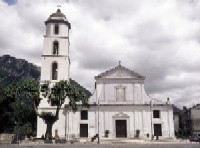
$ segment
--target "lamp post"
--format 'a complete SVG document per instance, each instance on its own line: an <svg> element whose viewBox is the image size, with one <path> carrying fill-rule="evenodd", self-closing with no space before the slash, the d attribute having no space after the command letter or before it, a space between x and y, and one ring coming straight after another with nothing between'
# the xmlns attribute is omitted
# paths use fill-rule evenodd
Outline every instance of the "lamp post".
<svg viewBox="0 0 200 148"><path fill-rule="evenodd" d="M65 110L65 140L68 141L69 133L69 106L67 105L66 104L64 108Z"/></svg>
<svg viewBox="0 0 200 148"><path fill-rule="evenodd" d="M152 101L150 99L150 115L151 127L151 140L153 140L153 128L152 125L153 127L152 122Z"/></svg>
<svg viewBox="0 0 200 148"><path fill-rule="evenodd" d="M97 143L100 144L100 140L99 131L100 133L99 126L99 104L100 106L99 102L99 98L97 92L97 83L95 82L96 98L97 100L97 117L98 115L97 119L98 120L97 123L98 128L97 126L98 138L97 136L98 140L97 138Z"/></svg>
<svg viewBox="0 0 200 148"><path fill-rule="evenodd" d="M64 108L65 110L65 141L66 139L66 130L67 124L66 126L67 122L66 124L67 120L67 116L66 118L67 114L67 107L66 104Z"/></svg>
<svg viewBox="0 0 200 148"><path fill-rule="evenodd" d="M98 139L97 143L100 144L100 140L99 129L99 98L98 101Z"/></svg>

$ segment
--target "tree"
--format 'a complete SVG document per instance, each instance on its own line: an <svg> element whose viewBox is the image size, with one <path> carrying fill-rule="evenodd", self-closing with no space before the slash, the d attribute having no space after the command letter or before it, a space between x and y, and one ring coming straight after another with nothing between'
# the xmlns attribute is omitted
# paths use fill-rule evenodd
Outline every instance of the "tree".
<svg viewBox="0 0 200 148"><path fill-rule="evenodd" d="M44 97L48 99L48 103L52 105L52 106L56 106L56 113L54 114L50 112L43 112L40 114L38 114L44 121L47 125L46 133L45 134L45 138L48 138L49 135L51 139L52 133L52 129L53 125L59 118L59 112L61 108L61 107L64 103L66 98L69 99L69 105L72 109L73 112L76 112L78 108L77 103L78 102L80 102L82 107L86 107L87 108L89 107L88 102L88 97L79 89L74 86L70 85L71 84L67 81L61 81L57 83L52 87L48 87L50 86L48 84L44 84L42 87L41 91Z"/></svg>
<svg viewBox="0 0 200 148"><path fill-rule="evenodd" d="M0 114L1 112L0 117L0 133L5 132L9 132L13 130L13 128L12 128L15 122L13 115L14 111L14 108L12 107L12 103L15 102L15 98L10 95L6 97L6 94L10 92L12 88L11 87L7 87L3 89L1 89L0 96Z"/></svg>
<svg viewBox="0 0 200 148"><path fill-rule="evenodd" d="M1 122L0 123L0 133L3 132L13 132L15 124L16 125L32 124L32 130L35 125L33 124L36 124L36 116L35 112L33 112L32 104L31 100L29 100L25 98L25 94L26 90L22 87L23 82L19 82L21 83L14 83L8 86L1 90L0 97L0 113L1 111L0 118Z"/></svg>
<svg viewBox="0 0 200 148"><path fill-rule="evenodd" d="M67 81L60 81L56 83L52 86L51 87L46 83L41 86L40 86L39 82L38 82L34 80L25 80L20 82L13 85L11 85L7 88L5 90L2 97L6 99L3 99L11 102L15 102L19 101L15 107L16 113L15 111L15 115L17 113L15 120L19 122L25 123L28 115L23 111L21 110L24 108L24 104L29 104L36 114L38 116L44 120L44 121L47 125L45 136L45 138L51 138L52 134L52 127L55 122L59 119L59 112L61 108L64 103L66 98L69 99L69 105L72 109L73 112L76 112L78 108L77 103L78 102L80 102L81 107L89 107L88 102L88 97L79 89L72 85ZM43 98L40 98L40 93L42 94L44 98L47 98L49 104L56 107L56 113L54 114L51 112L43 112L39 113L38 108L40 101Z"/></svg>

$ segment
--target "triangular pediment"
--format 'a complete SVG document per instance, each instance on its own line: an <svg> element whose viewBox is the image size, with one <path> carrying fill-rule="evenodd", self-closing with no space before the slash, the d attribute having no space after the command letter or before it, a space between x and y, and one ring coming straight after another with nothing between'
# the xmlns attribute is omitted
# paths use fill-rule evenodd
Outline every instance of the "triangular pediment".
<svg viewBox="0 0 200 148"><path fill-rule="evenodd" d="M94 78L125 78L140 79L144 79L145 77L135 72L120 65L118 65L118 66L103 73L102 73L96 77Z"/></svg>

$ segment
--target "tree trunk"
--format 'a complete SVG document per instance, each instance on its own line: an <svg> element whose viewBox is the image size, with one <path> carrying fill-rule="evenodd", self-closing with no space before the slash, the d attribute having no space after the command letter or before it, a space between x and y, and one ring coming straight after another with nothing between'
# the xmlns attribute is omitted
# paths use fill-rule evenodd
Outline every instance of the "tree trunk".
<svg viewBox="0 0 200 148"><path fill-rule="evenodd" d="M47 125L45 136L45 139L52 139L52 129L53 125L59 118L58 119L60 108L60 106L57 106L56 111L56 115L54 116L49 117L51 118L46 118L42 117L40 118L44 118L43 119Z"/></svg>
<svg viewBox="0 0 200 148"><path fill-rule="evenodd" d="M45 139L52 139L52 130L53 124L56 122L54 121L46 121L47 126L45 135Z"/></svg>

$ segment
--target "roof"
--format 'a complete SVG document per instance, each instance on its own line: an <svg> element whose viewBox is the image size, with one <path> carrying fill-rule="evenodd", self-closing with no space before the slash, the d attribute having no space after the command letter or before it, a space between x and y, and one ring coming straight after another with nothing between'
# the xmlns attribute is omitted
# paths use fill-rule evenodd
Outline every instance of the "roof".
<svg viewBox="0 0 200 148"><path fill-rule="evenodd" d="M66 18L66 16L62 13L60 9L56 9L58 10L56 12L51 14L50 17L62 17Z"/></svg>
<svg viewBox="0 0 200 148"><path fill-rule="evenodd" d="M89 91L85 88L79 84L79 83L74 80L70 78L70 81L71 85L72 85L78 88L84 92L88 98L92 95L90 91Z"/></svg>
<svg viewBox="0 0 200 148"><path fill-rule="evenodd" d="M66 17L61 11L60 9L56 9L58 10L56 12L51 14L47 20L45 21L45 25L47 25L49 23L63 23L69 26L69 29L71 29L71 26Z"/></svg>
<svg viewBox="0 0 200 148"><path fill-rule="evenodd" d="M125 67L123 67L119 62L119 65L118 66L106 71L102 73L97 76L95 76L95 79L102 78L118 71L125 71L126 72L133 77L136 77L138 79L143 79L143 80L146 78L138 73L136 73L136 72Z"/></svg>

